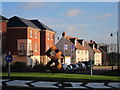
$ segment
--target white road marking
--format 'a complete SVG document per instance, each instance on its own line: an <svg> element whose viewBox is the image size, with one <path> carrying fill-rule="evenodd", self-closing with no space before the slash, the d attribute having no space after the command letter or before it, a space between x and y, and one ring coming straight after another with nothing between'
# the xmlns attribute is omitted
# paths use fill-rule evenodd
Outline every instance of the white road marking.
<svg viewBox="0 0 120 90"><path fill-rule="evenodd" d="M0 83L6 81L10 80L8 79L0 79Z"/></svg>
<svg viewBox="0 0 120 90"><path fill-rule="evenodd" d="M2 87L2 82L10 80L8 79L0 79L0 84Z"/></svg>
<svg viewBox="0 0 120 90"><path fill-rule="evenodd" d="M57 82L52 82L42 81L38 81L40 82L31 83L31 85L34 85L36 87L42 87L55 88L59 88L53 85L54 84L59 83Z"/></svg>
<svg viewBox="0 0 120 90"><path fill-rule="evenodd" d="M111 83L107 84L109 85L116 88L120 88L120 83L116 82L117 83L113 82L115 83Z"/></svg>
<svg viewBox="0 0 120 90"><path fill-rule="evenodd" d="M83 82L78 83L80 82L69 82L67 83L72 83L70 84L74 87L66 87L69 88L87 88L79 85L83 84L81 83Z"/></svg>
<svg viewBox="0 0 120 90"><path fill-rule="evenodd" d="M88 83L86 86L93 88L112 88L110 87L104 86L104 83Z"/></svg>
<svg viewBox="0 0 120 90"><path fill-rule="evenodd" d="M31 81L19 80L13 80L15 81L6 82L7 85L12 86L21 86L30 87L24 83L32 82Z"/></svg>
<svg viewBox="0 0 120 90"><path fill-rule="evenodd" d="M0 85L2 85L2 82L7 81L8 81L10 82L4 82L8 85L6 86L20 86L29 87L26 83L32 82L34 83L29 83L32 85L36 87L42 87L45 88L43 87L48 88L60 88L52 84L57 84L58 82L43 81L39 81L37 82L22 80L18 80L9 81L10 80L8 79L0 79ZM108 83L109 86L105 86L104 83L98 83L100 82L96 83L98 82L92 83L92 82L85 85L92 88L110 88L115 87L116 88L120 88L120 82L114 82L110 83L112 82ZM65 82L63 83L68 83L72 85L71 87L64 87L67 88L85 88L87 87L81 86L80 85L84 83L82 82ZM61 87L62 86L61 83L57 85ZM111 86L113 87L108 87Z"/></svg>

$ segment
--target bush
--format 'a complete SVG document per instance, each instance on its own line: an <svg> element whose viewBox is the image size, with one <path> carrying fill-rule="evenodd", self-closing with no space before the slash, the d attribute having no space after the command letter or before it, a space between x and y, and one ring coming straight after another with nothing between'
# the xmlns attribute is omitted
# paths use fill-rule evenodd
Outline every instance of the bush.
<svg viewBox="0 0 120 90"><path fill-rule="evenodd" d="M40 72L44 72L46 69L44 65L42 64L37 64L39 65L35 65L33 68L34 71Z"/></svg>
<svg viewBox="0 0 120 90"><path fill-rule="evenodd" d="M15 62L11 68L12 68L12 71L26 71L27 69L27 64L23 62Z"/></svg>

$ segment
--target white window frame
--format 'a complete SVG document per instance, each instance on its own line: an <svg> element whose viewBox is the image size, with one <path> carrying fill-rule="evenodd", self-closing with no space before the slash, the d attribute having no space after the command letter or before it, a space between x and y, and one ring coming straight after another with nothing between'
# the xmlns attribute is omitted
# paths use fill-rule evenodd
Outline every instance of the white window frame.
<svg viewBox="0 0 120 90"><path fill-rule="evenodd" d="M35 43L35 46L34 49L36 53L38 50L38 44Z"/></svg>
<svg viewBox="0 0 120 90"><path fill-rule="evenodd" d="M50 39L50 33L47 33L47 37L49 41Z"/></svg>
<svg viewBox="0 0 120 90"><path fill-rule="evenodd" d="M34 31L30 30L30 38L34 37L33 36L33 32Z"/></svg>
<svg viewBox="0 0 120 90"><path fill-rule="evenodd" d="M36 30L35 33L35 38L38 38L38 34Z"/></svg>

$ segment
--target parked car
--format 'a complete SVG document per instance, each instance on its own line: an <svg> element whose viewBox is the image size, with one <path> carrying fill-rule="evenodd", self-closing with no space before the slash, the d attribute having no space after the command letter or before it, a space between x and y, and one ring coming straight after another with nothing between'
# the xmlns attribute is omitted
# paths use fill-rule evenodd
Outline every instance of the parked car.
<svg viewBox="0 0 120 90"><path fill-rule="evenodd" d="M72 70L73 69L72 65L67 65L69 70Z"/></svg>
<svg viewBox="0 0 120 90"><path fill-rule="evenodd" d="M66 65L68 66L68 70L67 73L73 73L74 71L72 65Z"/></svg>
<svg viewBox="0 0 120 90"><path fill-rule="evenodd" d="M79 70L79 66L76 64L71 64L73 68L74 73L75 72Z"/></svg>
<svg viewBox="0 0 120 90"><path fill-rule="evenodd" d="M77 65L78 65L80 70L85 70L87 68L85 64L83 63L77 63Z"/></svg>
<svg viewBox="0 0 120 90"><path fill-rule="evenodd" d="M81 62L85 64L87 69L90 69L91 67L91 63L93 67L94 63L94 61L92 60L87 61Z"/></svg>
<svg viewBox="0 0 120 90"><path fill-rule="evenodd" d="M90 69L91 66L89 62L87 61L85 61L81 63L84 63L87 69Z"/></svg>
<svg viewBox="0 0 120 90"><path fill-rule="evenodd" d="M66 73L68 69L68 68L67 64L60 64L62 65L62 69L61 67L60 72Z"/></svg>

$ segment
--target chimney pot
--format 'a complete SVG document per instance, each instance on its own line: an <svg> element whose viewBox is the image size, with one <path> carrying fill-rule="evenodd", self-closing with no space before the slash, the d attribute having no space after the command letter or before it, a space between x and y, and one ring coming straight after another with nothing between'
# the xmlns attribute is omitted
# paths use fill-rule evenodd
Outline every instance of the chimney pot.
<svg viewBox="0 0 120 90"><path fill-rule="evenodd" d="M63 31L62 36L65 37L66 35L65 31L64 33Z"/></svg>
<svg viewBox="0 0 120 90"><path fill-rule="evenodd" d="M92 40L89 41L92 42Z"/></svg>

